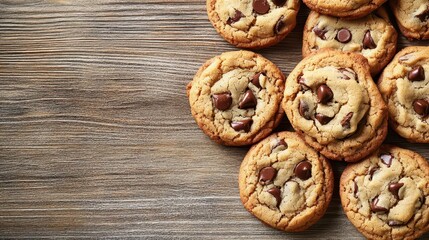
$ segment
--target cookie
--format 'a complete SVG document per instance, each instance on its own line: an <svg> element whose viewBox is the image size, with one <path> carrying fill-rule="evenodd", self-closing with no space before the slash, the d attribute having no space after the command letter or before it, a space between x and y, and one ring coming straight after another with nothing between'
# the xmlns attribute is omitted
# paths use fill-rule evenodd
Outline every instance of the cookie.
<svg viewBox="0 0 429 240"><path fill-rule="evenodd" d="M385 138L387 131L387 108L371 77L367 60L362 55L349 52L344 52L328 49L324 49L302 60L289 75L286 81L286 89L282 105L293 127L302 138L312 147L330 159L351 162L358 161L377 149Z"/></svg>
<svg viewBox="0 0 429 240"><path fill-rule="evenodd" d="M429 166L428 161L418 154L408 150L385 145L361 162L348 165L341 176L340 183L340 194L342 206L348 218L359 231L369 239L389 240L394 239L415 239L429 230Z"/></svg>
<svg viewBox="0 0 429 240"><path fill-rule="evenodd" d="M404 35L408 38L413 39L429 39L429 0L391 0L389 2L398 24L399 28Z"/></svg>
<svg viewBox="0 0 429 240"><path fill-rule="evenodd" d="M390 123L392 128L401 136L412 142L429 143L429 47L408 47L399 52L392 61L385 69L380 77L378 85L380 91L388 107Z"/></svg>
<svg viewBox="0 0 429 240"><path fill-rule="evenodd" d="M245 157L241 165L239 175L239 187L241 200L245 208L256 217L268 225L281 230L293 232L305 230L319 220L324 214L331 200L333 188L333 173L330 164L325 158L305 144L295 132L281 132L273 134L252 147Z"/></svg>
<svg viewBox="0 0 429 240"><path fill-rule="evenodd" d="M267 47L276 44L292 31L296 24L296 18L299 7L299 0L253 0L243 1L221 0L207 0L207 11L209 19L216 30L222 37L230 43L238 47L243 48L255 49Z"/></svg>
<svg viewBox="0 0 429 240"><path fill-rule="evenodd" d="M388 0L350 0L346 1L340 0L302 0L310 9L320 13L332 16L351 19L355 19L363 17L367 15L379 7Z"/></svg>
<svg viewBox="0 0 429 240"><path fill-rule="evenodd" d="M397 33L389 20L387 13L383 7L365 17L354 20L347 20L320 14L314 11L309 14L304 28L303 45L302 52L304 57L320 49L329 48L360 53L368 60L370 67L370 71L373 76L379 73L390 61L396 53Z"/></svg>
<svg viewBox="0 0 429 240"><path fill-rule="evenodd" d="M284 85L284 77L281 71L270 61L258 54L247 51L235 51L224 53L209 60L200 68L192 81L188 84L187 89L192 114L200 128L212 139L221 144L233 146L249 145L257 142L268 135L279 123L284 113L280 106L283 97Z"/></svg>

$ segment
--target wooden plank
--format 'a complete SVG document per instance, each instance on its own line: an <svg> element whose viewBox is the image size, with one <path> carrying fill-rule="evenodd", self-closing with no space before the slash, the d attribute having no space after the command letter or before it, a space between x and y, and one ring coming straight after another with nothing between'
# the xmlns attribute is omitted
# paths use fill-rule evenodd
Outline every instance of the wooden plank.
<svg viewBox="0 0 429 240"><path fill-rule="evenodd" d="M237 179L239 163L249 148L230 148L217 145L209 140L198 128L191 116L184 87L205 60L222 52L236 49L219 37L207 19L204 0L168 1L85 1L55 0L26 1L0 0L0 236L7 238L18 237L120 237L208 239L286 239L363 239L343 214L337 192L327 213L321 221L304 233L284 233L265 226L245 211L239 200ZM283 42L274 47L259 51L288 74L299 61L303 26L308 10L303 8L299 14L298 26ZM429 158L429 149L424 145L409 144L391 132L388 142L412 149ZM336 175L336 189L344 163L333 163ZM400 47L421 44L428 45L428 42L409 42L401 36ZM286 119L278 130L291 129Z"/></svg>

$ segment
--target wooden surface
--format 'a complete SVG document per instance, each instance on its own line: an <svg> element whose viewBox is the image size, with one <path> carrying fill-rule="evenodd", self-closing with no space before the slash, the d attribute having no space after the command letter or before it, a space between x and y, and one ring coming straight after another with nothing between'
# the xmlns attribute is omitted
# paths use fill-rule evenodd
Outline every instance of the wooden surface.
<svg viewBox="0 0 429 240"><path fill-rule="evenodd" d="M323 220L304 233L285 233L266 227L244 210L239 199L237 179L239 164L248 148L235 148L219 146L211 141L200 131L192 118L185 93L185 86L205 60L223 52L235 49L218 36L207 19L204 0L162 1L82 1L68 0L48 1L0 0L0 236L5 238L20 237L120 237L208 239L363 239L348 221L342 211L337 192ZM287 75L301 58L301 33L308 9L302 7L297 28L279 45L258 52L275 62ZM429 158L428 145L411 145L391 132L387 141L416 151ZM338 179L345 163L333 163L338 186ZM400 48L411 43L400 37ZM289 124L285 121L279 129L290 129ZM428 45L427 41L412 44Z"/></svg>

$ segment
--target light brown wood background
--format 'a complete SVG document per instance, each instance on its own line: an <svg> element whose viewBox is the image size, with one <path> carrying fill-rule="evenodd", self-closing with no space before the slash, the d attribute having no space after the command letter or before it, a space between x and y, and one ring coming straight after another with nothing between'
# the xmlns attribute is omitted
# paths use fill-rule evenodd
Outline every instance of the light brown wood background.
<svg viewBox="0 0 429 240"><path fill-rule="evenodd" d="M69 0L48 1L0 0L0 236L5 238L20 237L130 237L178 239L363 239L348 221L342 211L337 192L323 220L304 233L285 233L266 227L244 210L239 199L237 179L239 164L248 148L230 148L215 144L200 131L192 118L185 93L185 86L202 63L213 56L235 48L219 37L207 19L204 0L160 1L149 0L133 1L91 1ZM287 75L301 58L301 33L308 10L303 7L300 12L298 26L281 44L258 52L275 62ZM391 132L386 142L415 150L429 159L428 145L409 144ZM333 163L337 181L345 163ZM400 48L411 44L401 36ZM285 121L279 129L290 129L289 124ZM428 41L414 43L428 46Z"/></svg>

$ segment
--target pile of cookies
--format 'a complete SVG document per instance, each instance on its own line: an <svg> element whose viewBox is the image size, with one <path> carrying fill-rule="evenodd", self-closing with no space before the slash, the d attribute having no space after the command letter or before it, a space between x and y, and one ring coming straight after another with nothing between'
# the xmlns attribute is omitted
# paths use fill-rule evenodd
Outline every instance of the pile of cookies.
<svg viewBox="0 0 429 240"><path fill-rule="evenodd" d="M410 142L429 143L429 47L419 46L406 48L396 54L397 34L383 5L386 0L353 0L347 1L303 0L311 10L303 31L303 59L285 79L280 69L263 56L250 51L226 52L209 60L201 67L187 87L191 111L198 125L212 140L227 146L253 145L242 162L239 174L240 197L246 209L266 224L285 231L303 231L319 220L324 214L332 198L333 186L333 173L328 159L349 162L341 177L339 190L343 208L348 218L368 239L415 239L429 230L429 162L415 152L389 145L382 145L387 134L389 122L392 129ZM253 49L268 47L281 41L295 26L300 2L296 0L207 0L207 11L211 22L220 35L237 47ZM402 33L409 38L429 40L429 0L390 0L390 6ZM286 114L295 132L272 133ZM372 78L380 74L377 85Z"/></svg>

